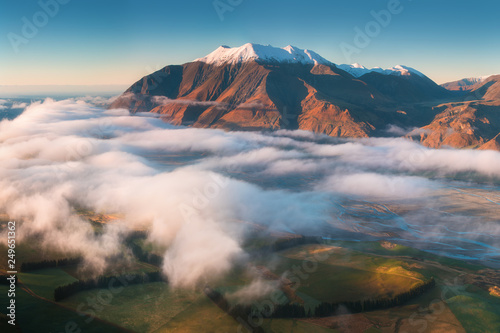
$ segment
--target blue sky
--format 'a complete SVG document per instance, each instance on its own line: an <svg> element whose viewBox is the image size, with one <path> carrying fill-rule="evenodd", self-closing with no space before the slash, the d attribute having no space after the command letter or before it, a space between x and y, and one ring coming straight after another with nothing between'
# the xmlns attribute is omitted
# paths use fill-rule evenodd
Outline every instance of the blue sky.
<svg viewBox="0 0 500 333"><path fill-rule="evenodd" d="M219 16L212 0L155 1L151 0L68 0L63 0L54 16L43 22L42 8L37 0L22 0L14 1L0 0L0 85L129 85L141 77L168 64L181 64L205 55L221 45L238 46L250 42L284 47L289 44L314 50L334 63L358 62L368 67L380 66L384 68L402 64L418 69L439 83L470 76L480 76L500 73L500 22L499 18L500 4L494 1L420 0L401 0L398 14L392 14L390 23L376 31L367 46L360 48L348 59L342 51L341 45L354 45L355 27L363 29L375 19L370 13L387 9L392 0L312 0L306 1L216 0L218 4L225 4L227 10ZM40 26L37 32L17 45L17 53L11 41L13 34L23 38L23 16L32 24L37 19ZM41 0L43 4L58 0Z"/></svg>

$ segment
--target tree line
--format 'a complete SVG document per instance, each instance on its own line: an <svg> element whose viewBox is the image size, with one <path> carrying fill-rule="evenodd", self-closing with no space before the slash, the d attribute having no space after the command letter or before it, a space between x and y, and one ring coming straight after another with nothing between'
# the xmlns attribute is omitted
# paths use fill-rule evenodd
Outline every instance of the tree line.
<svg viewBox="0 0 500 333"><path fill-rule="evenodd" d="M81 291L102 288L107 288L114 285L115 283L122 282L122 285L129 285L165 281L165 280L160 271L155 271L153 272L144 273L113 276L101 276L95 279L81 280L62 286L57 287L54 291L54 300L57 302L73 295Z"/></svg>
<svg viewBox="0 0 500 333"><path fill-rule="evenodd" d="M137 259L138 260L156 266L161 266L163 259L162 257L144 250L140 246L135 243L131 241L131 242L128 243L128 246L131 250L133 254Z"/></svg>
<svg viewBox="0 0 500 333"><path fill-rule="evenodd" d="M314 317L323 317L330 316L338 312L339 308L342 306L352 313L357 313L378 310L399 306L423 294L427 291L435 287L435 279L432 278L427 281L412 288L406 292L398 294L391 298L371 299L362 301L344 302L335 303L323 302L316 307L314 311Z"/></svg>
<svg viewBox="0 0 500 333"><path fill-rule="evenodd" d="M295 303L291 304L276 304L270 315L266 315L267 318L294 318L325 317L332 316L341 312L342 307L351 313L357 313L385 309L401 305L423 294L435 286L435 279L433 277L427 281L412 288L406 292L398 294L391 298L370 299L361 301L327 302L322 302L313 309L306 310L304 305ZM229 303L219 291L206 287L205 294L218 306L234 318L246 318L259 310L250 305L238 305L231 307Z"/></svg>
<svg viewBox="0 0 500 333"><path fill-rule="evenodd" d="M144 250L143 248L134 242L137 239L147 239L147 234L143 231L134 231L128 235L128 236L125 240L127 247L131 250L134 257L140 261L148 263L155 266L161 266L163 259L162 257Z"/></svg>
<svg viewBox="0 0 500 333"><path fill-rule="evenodd" d="M20 272L27 272L42 269L60 267L76 265L80 264L84 260L80 256L75 258L67 258L56 260L45 260L37 262L23 262L20 267Z"/></svg>
<svg viewBox="0 0 500 333"><path fill-rule="evenodd" d="M286 239L279 239L271 245L270 245L269 249L274 252L276 252L295 247L300 245L311 244L319 244L323 243L322 237L300 235L299 237L290 238Z"/></svg>
<svg viewBox="0 0 500 333"><path fill-rule="evenodd" d="M321 244L325 242L321 237L300 235L296 237L288 238L278 239L274 242L270 244L260 247L249 252L254 255L265 255L269 253L276 252L291 248L302 245L309 244Z"/></svg>
<svg viewBox="0 0 500 333"><path fill-rule="evenodd" d="M251 305L247 305L237 304L231 307L229 303L223 295L218 291L207 286L204 289L204 293L221 309L236 320L238 321L243 318L248 318L252 311L253 310ZM263 333L265 332L260 326L252 327L252 333Z"/></svg>

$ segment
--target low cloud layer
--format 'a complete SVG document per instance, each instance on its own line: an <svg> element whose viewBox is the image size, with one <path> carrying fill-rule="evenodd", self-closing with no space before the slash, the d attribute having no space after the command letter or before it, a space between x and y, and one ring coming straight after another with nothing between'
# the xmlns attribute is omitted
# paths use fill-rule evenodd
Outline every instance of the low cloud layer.
<svg viewBox="0 0 500 333"><path fill-rule="evenodd" d="M498 196L489 200L499 203L500 154L492 151L432 150L403 139L372 139L350 140L336 139L301 131L253 132L229 132L172 126L154 117L131 115L124 109L105 110L92 104L103 101L76 99L58 101L49 100L33 103L15 120L3 120L0 125L0 211L23 223L19 231L20 241L31 234L40 235L46 246L84 255L88 264L98 272L103 270L111 258L123 252L123 240L131 230L146 230L152 243L165 250L162 269L174 286L185 287L199 286L224 276L235 264L245 262L248 256L242 246L255 225L263 230L323 235L324 231L346 230L372 235L378 230L375 222L398 231L409 241L422 241L419 232L409 233L409 229L421 228L436 236L427 241L444 240L435 227L426 229L425 220L414 213L401 216L391 211L363 216L374 203L404 201L427 207L433 195L448 200L440 193L475 182L473 186L488 187ZM434 207L433 224L443 221L461 232L460 236L488 243L490 248L477 245L484 254L493 255L499 242L477 233L500 235L500 231L487 216L477 216L475 221L485 221L468 236L463 234L467 227L467 219L452 225L445 213ZM121 218L106 226L102 234L96 235L90 224L77 214L76 207L114 215ZM415 225L405 229L400 225L405 217ZM263 285L251 285L260 290L267 290Z"/></svg>

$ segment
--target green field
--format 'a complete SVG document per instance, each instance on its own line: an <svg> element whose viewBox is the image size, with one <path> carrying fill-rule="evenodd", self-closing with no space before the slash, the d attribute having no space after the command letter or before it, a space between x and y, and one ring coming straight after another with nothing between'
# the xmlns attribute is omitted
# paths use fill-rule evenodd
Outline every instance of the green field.
<svg viewBox="0 0 500 333"><path fill-rule="evenodd" d="M131 285L112 293L112 298L108 301L107 297L98 298L102 292L107 293L108 289L98 289L81 292L62 301L61 304L76 309L79 305L84 304L81 311L90 312L94 312L98 317L110 322L116 323L133 331L144 332L150 332L162 326L178 314L194 303L198 302L204 295L198 292L182 290L173 290L166 284L162 282L156 282L140 285ZM98 299L102 300L97 308L88 305L87 299Z"/></svg>
<svg viewBox="0 0 500 333"><path fill-rule="evenodd" d="M400 331L412 332L425 326L424 332L500 332L500 298L490 295L486 289L471 284L484 267L452 259L442 258L400 245L382 246L377 242L330 242L326 244L301 245L271 254L234 269L211 287L223 293L232 293L258 279L282 281L281 298L287 303L287 296L311 310L322 301L332 302L361 300L389 297L406 291L431 277L436 279L437 287L399 307L362 313L320 318L294 319L263 319L261 327L265 332L394 332L397 323ZM28 289L28 293L18 287L17 299L20 328L26 332L63 332L67 320L76 322L83 332L117 332L127 330L135 332L237 332L241 324L215 305L201 290L202 286L195 290L172 289L167 283L159 282L129 286L111 291L107 289L94 289L80 292L58 303L51 302L55 288L72 282L85 276L79 267L70 266L19 273L20 280ZM160 268L141 262L133 262L118 266L127 273L152 272ZM27 244L19 249L30 253L19 256L33 262L34 255ZM458 278L456 286L447 287L443 285ZM85 313L97 316L90 323L86 322L89 318ZM0 292L6 292L7 286L0 286ZM442 290L448 291L446 298L442 297ZM293 293L288 289L282 285L294 287ZM53 259L45 254L43 259ZM267 300L265 296L256 303ZM64 258L58 253L55 258ZM0 329L6 326L2 323Z"/></svg>
<svg viewBox="0 0 500 333"><path fill-rule="evenodd" d="M54 294L54 289L60 286L69 284L78 280L59 268L50 268L35 271L27 273L18 273L18 277L23 284L24 284L36 294L49 300L53 300Z"/></svg>
<svg viewBox="0 0 500 333"><path fill-rule="evenodd" d="M209 299L203 296L199 300L188 307L173 318L167 323L156 330L155 333L166 332L204 332L208 333L231 332L238 332L239 323L219 308Z"/></svg>
<svg viewBox="0 0 500 333"><path fill-rule="evenodd" d="M285 319L265 319L262 327L266 332L281 333L307 333L311 332L324 333L335 333L340 331L336 329L332 329L324 327L314 324L302 321L303 320Z"/></svg>
<svg viewBox="0 0 500 333"><path fill-rule="evenodd" d="M58 333L66 331L66 325L79 328L84 332L100 333L101 332L126 332L121 328L99 320L94 320L89 323L85 322L85 318L79 315L74 311L56 304L42 300L32 296L18 288L16 292L16 324L22 332L51 332ZM5 313L8 299L5 297L0 297L0 304L1 312ZM8 290L7 286L0 285L0 293L5 296ZM9 330L4 332L16 332L9 327Z"/></svg>
<svg viewBox="0 0 500 333"><path fill-rule="evenodd" d="M492 296L482 293L482 291L475 290L474 294L466 291L467 295L458 295L451 298L447 302L450 308L467 331L473 333L479 333L500 332L500 302Z"/></svg>
<svg viewBox="0 0 500 333"><path fill-rule="evenodd" d="M122 274L134 274L154 272L159 270L159 268L149 264L136 261L131 262L127 262L126 264L117 264L112 267L105 269L102 275L105 276L114 276ZM85 280L94 277L92 273L86 270L82 270L81 267L73 266L67 266L59 268L76 279L81 279Z"/></svg>
<svg viewBox="0 0 500 333"><path fill-rule="evenodd" d="M46 260L54 260L77 257L79 255L75 254L58 252L59 251L50 251L48 250L40 251L41 245L35 240L30 240L28 241L20 242L16 243L16 265L19 270L23 262L38 262ZM0 253L7 253L7 246L4 244L0 244ZM0 269L6 269L7 261L0 261Z"/></svg>
<svg viewBox="0 0 500 333"><path fill-rule="evenodd" d="M401 261L388 258L377 257L336 247L321 245L303 245L279 253L280 259L274 272L280 276L289 271L290 281L299 281L297 292L303 293L318 301L337 302L353 300L360 300L390 297L408 290L424 281L424 277L418 272L405 269L408 265ZM314 257L314 253L320 253L320 260Z"/></svg>

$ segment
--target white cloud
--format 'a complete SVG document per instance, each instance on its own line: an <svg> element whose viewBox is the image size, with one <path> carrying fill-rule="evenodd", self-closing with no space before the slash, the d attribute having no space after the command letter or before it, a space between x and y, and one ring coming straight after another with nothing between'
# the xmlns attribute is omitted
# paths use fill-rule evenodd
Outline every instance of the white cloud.
<svg viewBox="0 0 500 333"><path fill-rule="evenodd" d="M11 109L19 109L26 108L28 105L28 103L22 102L16 102L12 104Z"/></svg>
<svg viewBox="0 0 500 333"><path fill-rule="evenodd" d="M152 101L158 105L178 104L187 105L193 105L212 106L217 105L222 106L226 105L225 104L215 101L200 101L196 100L180 99L171 99L164 96L152 96Z"/></svg>
<svg viewBox="0 0 500 333"><path fill-rule="evenodd" d="M408 134L409 133L417 133L415 132L419 129L415 127L408 128L404 128L390 123L384 131L389 134L397 136L404 136Z"/></svg>
<svg viewBox="0 0 500 333"><path fill-rule="evenodd" d="M264 280L260 278L257 278L248 285L241 288L235 292L226 294L225 297L231 302L239 304L251 304L252 302L261 300L267 296L279 290L279 281L274 281Z"/></svg>
<svg viewBox="0 0 500 333"><path fill-rule="evenodd" d="M122 252L122 238L131 229L148 230L150 241L165 249L163 269L175 286L193 287L223 276L234 264L245 259L243 243L251 225L259 225L263 229L303 233L319 232L337 220L337 198L356 196L369 196L378 200L393 199L408 199L433 195L449 181L439 177L458 177L465 172L472 175L467 180L482 176L497 185L500 178L500 153L491 151L449 150L432 150L403 139L381 139L339 140L300 131L281 131L273 133L233 132L172 126L154 117L132 116L125 109L107 110L91 105L89 100L72 100L56 101L33 102L17 119L0 121L0 210L23 222L18 234L20 241L30 233L40 233L47 245L84 255L90 265L98 272L109 264L107 259ZM75 213L75 205L101 212L120 214L121 218L107 227L102 235L96 235L90 224Z"/></svg>
<svg viewBox="0 0 500 333"><path fill-rule="evenodd" d="M430 181L424 178L411 176L396 176L371 173L356 173L344 175L334 175L330 177L323 183L319 187L319 189L340 193L362 196L397 199L404 198L418 198L429 194L435 185Z"/></svg>

